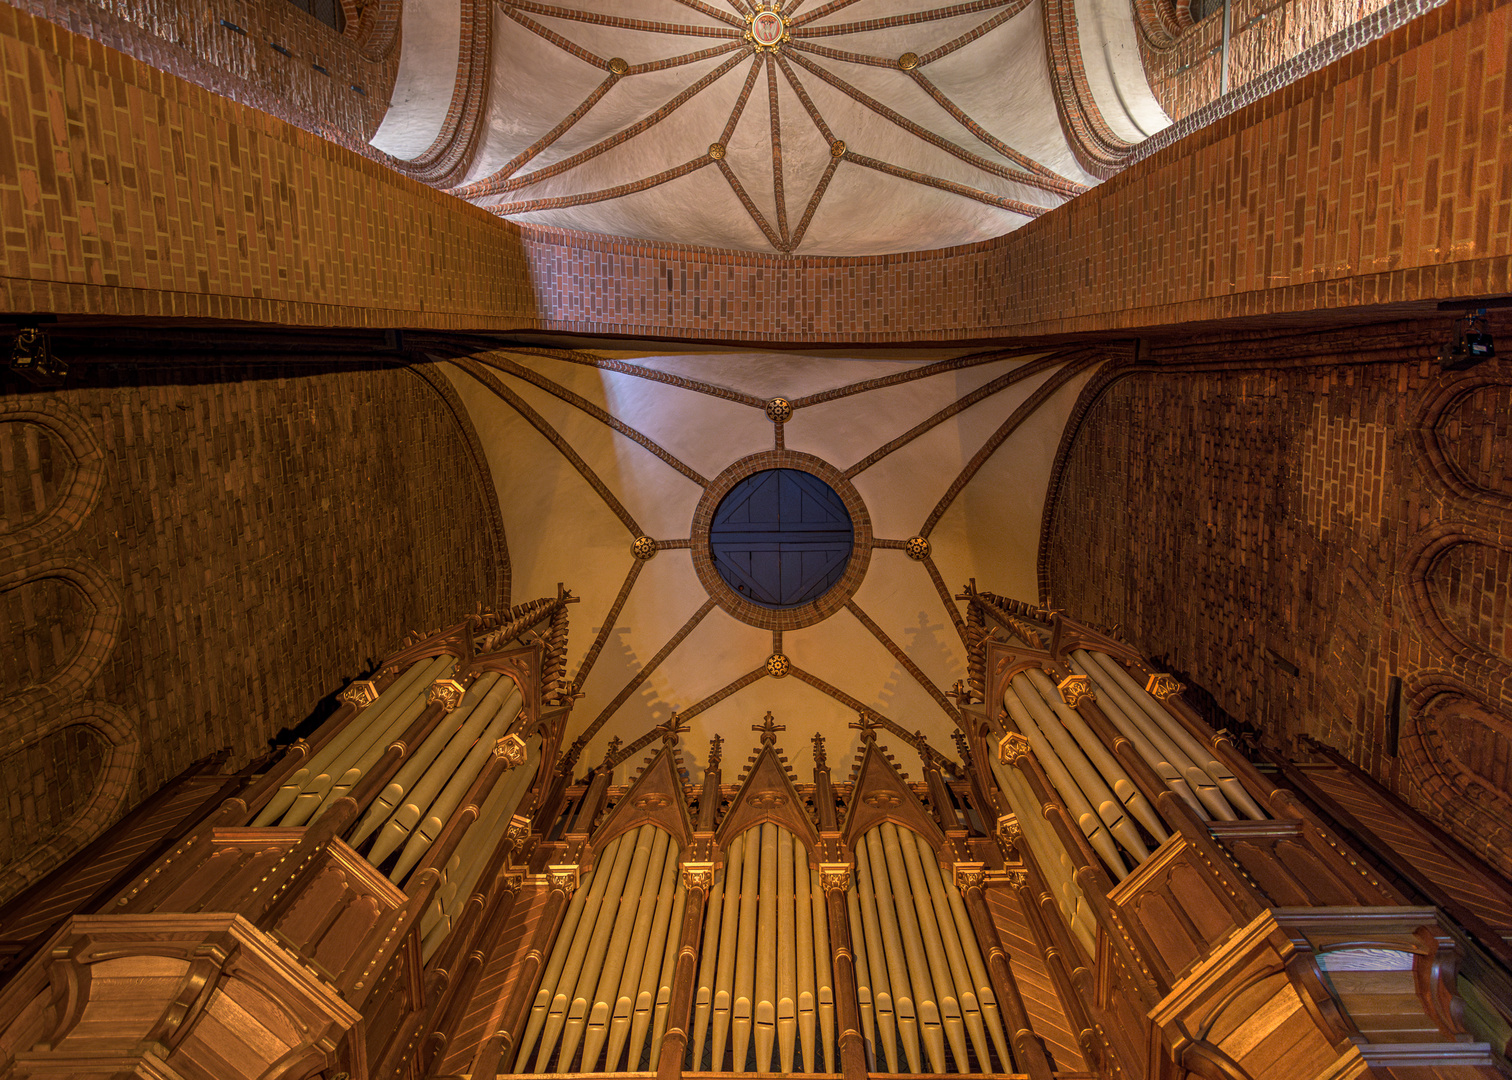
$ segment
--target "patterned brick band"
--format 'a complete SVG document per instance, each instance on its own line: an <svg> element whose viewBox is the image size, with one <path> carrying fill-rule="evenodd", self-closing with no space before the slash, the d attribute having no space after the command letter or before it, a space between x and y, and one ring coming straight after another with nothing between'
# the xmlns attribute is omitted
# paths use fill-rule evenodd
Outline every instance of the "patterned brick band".
<svg viewBox="0 0 1512 1080"><path fill-rule="evenodd" d="M777 448L740 459L711 481L695 511L692 524L693 567L710 596L725 611L746 624L772 630L789 630L814 625L844 607L861 583L870 560L874 540L869 515L855 487L834 467L813 455ZM813 475L828 485L842 499L853 525L853 548L844 573L830 590L814 602L796 608L775 610L757 605L736 593L724 580L715 567L709 547L709 534L714 514L722 499L741 481L757 472L782 468L793 469Z"/></svg>

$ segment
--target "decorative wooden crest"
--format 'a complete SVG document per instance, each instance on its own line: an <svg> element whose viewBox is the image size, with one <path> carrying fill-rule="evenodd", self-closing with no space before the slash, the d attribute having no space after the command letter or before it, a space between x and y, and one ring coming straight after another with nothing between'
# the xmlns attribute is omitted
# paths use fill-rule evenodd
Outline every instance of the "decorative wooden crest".
<svg viewBox="0 0 1512 1080"><path fill-rule="evenodd" d="M771 724L769 713L767 726L755 729L762 732L762 746L754 758L744 781L716 833L716 842L722 849L738 834L755 824L771 822L788 830L803 843L809 854L810 865L816 865L819 834L803 800L781 760L775 741L775 734L782 726Z"/></svg>
<svg viewBox="0 0 1512 1080"><path fill-rule="evenodd" d="M1010 644L989 638L984 647L985 669L985 686L984 711L995 729L1001 733L1002 727L998 720L1005 692L1013 675L1025 670L1050 667L1053 659L1051 654L1016 643Z"/></svg>
<svg viewBox="0 0 1512 1080"><path fill-rule="evenodd" d="M474 656L473 638L479 619L475 616L470 616L458 624L406 647L389 657L382 666L381 671L401 671L417 661L442 655L457 656L459 672Z"/></svg>
<svg viewBox="0 0 1512 1080"><path fill-rule="evenodd" d="M607 814L590 840L590 850L595 853L616 836L647 823L654 824L666 830L685 853L690 850L693 839L693 829L673 747L664 743L625 794Z"/></svg>
<svg viewBox="0 0 1512 1080"><path fill-rule="evenodd" d="M1137 663L1143 663L1143 658L1129 644L1058 612L1053 620L1050 647L1051 656L1057 660L1064 660L1072 650L1080 648L1105 652L1109 655Z"/></svg>
<svg viewBox="0 0 1512 1080"><path fill-rule="evenodd" d="M890 821L922 836L939 851L946 846L946 838L938 825L903 779L884 750L873 741L867 741L859 764L855 771L846 819L842 828L842 838L848 848L852 848L858 837L885 821Z"/></svg>

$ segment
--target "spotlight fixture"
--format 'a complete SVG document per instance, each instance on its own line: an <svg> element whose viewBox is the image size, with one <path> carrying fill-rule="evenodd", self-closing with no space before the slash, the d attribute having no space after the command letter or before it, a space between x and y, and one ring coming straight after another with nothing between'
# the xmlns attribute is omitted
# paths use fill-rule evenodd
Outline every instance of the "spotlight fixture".
<svg viewBox="0 0 1512 1080"><path fill-rule="evenodd" d="M1486 308L1480 308L1460 320L1455 339L1446 345L1440 355L1441 369L1447 371L1463 371L1495 357L1494 341L1486 325Z"/></svg>
<svg viewBox="0 0 1512 1080"><path fill-rule="evenodd" d="M37 385L59 385L67 374L67 364L51 352L48 340L44 333L36 326L27 326L19 330L12 349L9 362L10 369Z"/></svg>

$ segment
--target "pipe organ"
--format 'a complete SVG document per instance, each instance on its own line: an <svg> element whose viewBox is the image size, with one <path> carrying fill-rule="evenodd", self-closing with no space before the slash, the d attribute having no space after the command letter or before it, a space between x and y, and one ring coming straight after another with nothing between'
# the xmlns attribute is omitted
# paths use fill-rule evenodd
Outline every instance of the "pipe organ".
<svg viewBox="0 0 1512 1080"><path fill-rule="evenodd" d="M722 731L692 784L677 716L585 766L565 665L569 592L417 637L342 694L341 708L313 734L224 782L221 797L106 889L56 874L9 907L41 927L0 985L0 1079L42 1076L435 1080L545 1074L821 1073L846 1079L973 1073L1040 1080L1290 1080L1495 1077L1512 1049L1512 887L1323 749L1306 763L1245 753L1183 703L1180 685L1116 637L1065 616L975 590L963 592L969 678L955 689L960 726L953 756L894 722L863 712L850 773L832 777L821 734L809 777L792 773L768 712L737 782L724 783ZM1390 843L1361 823L1362 806L1391 817ZM917 755L913 780L889 750ZM116 830L135 844L142 825L131 818Z"/></svg>

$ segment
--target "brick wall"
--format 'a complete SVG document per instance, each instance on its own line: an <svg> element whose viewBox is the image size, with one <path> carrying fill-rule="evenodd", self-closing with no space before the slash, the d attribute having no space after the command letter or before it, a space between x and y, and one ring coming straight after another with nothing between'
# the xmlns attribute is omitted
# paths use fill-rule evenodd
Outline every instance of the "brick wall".
<svg viewBox="0 0 1512 1080"><path fill-rule="evenodd" d="M1233 91L1383 6L1389 0L1232 0L1229 66L1229 87ZM1218 98L1221 80L1222 2L1209 16L1183 32L1167 50L1155 50L1141 37L1141 52L1156 99L1173 119L1179 119Z"/></svg>
<svg viewBox="0 0 1512 1080"><path fill-rule="evenodd" d="M42 393L14 383L0 404L0 638L0 779L7 794L0 863L16 858L95 795L88 739L136 748L113 817L199 758L227 747L235 769L398 644L407 631L432 629L486 604L507 603L508 557L501 551L493 485L460 405L411 371L371 361L340 367L306 358L232 366L101 363L98 358L75 364L65 389ZM46 516L70 490L81 465L102 475L96 490L61 516Z"/></svg>
<svg viewBox="0 0 1512 1080"><path fill-rule="evenodd" d="M516 227L348 151L0 5L0 45L7 69L37 74L0 83L0 230L4 245L0 305L11 309L158 319L188 316L292 324L518 329L761 342L916 342L1089 332L1337 309L1512 292L1512 190L1500 181L1508 153L1506 71L1512 10L1489 0L1451 0L1363 49L1141 160L1111 180L1005 237L960 249L852 258L759 255Z"/></svg>
<svg viewBox="0 0 1512 1080"><path fill-rule="evenodd" d="M1040 573L1051 604L1121 630L1142 650L1190 682L1215 723L1252 725L1272 744L1293 752L1302 733L1332 745L1451 826L1506 870L1512 859L1491 842L1512 807L1463 796L1475 774L1500 775L1503 735L1440 732L1431 714L1445 711L1442 694L1459 695L1485 714L1512 718L1512 656L1504 630L1512 596L1512 504L1453 491L1420 432L1436 429L1443 459L1469 461L1498 475L1502 450L1493 433L1507 421L1484 412L1512 391L1512 364L1490 364L1464 374L1442 373L1432 360L1391 360L1441 343L1448 320L1390 334L1396 353L1365 331L1307 353L1305 336L1263 343L1259 349L1292 357L1245 363L1236 345L1157 348L1155 357L1188 365L1178 370L1138 369L1123 378L1095 380L1083 398L1084 418L1063 443L1059 490L1046 514ZM1397 756L1388 745L1387 692L1392 675L1403 678L1408 711ZM1345 351L1384 362L1340 362ZM1472 757L1467 761L1442 748L1451 744Z"/></svg>
<svg viewBox="0 0 1512 1080"><path fill-rule="evenodd" d="M14 0L17 7L237 100L268 111L296 125L356 147L374 135L386 111L397 72L399 48L362 48L371 26L352 18L343 35L286 0L134 0L130 3L113 3L108 0ZM370 0L376 10L383 0Z"/></svg>

